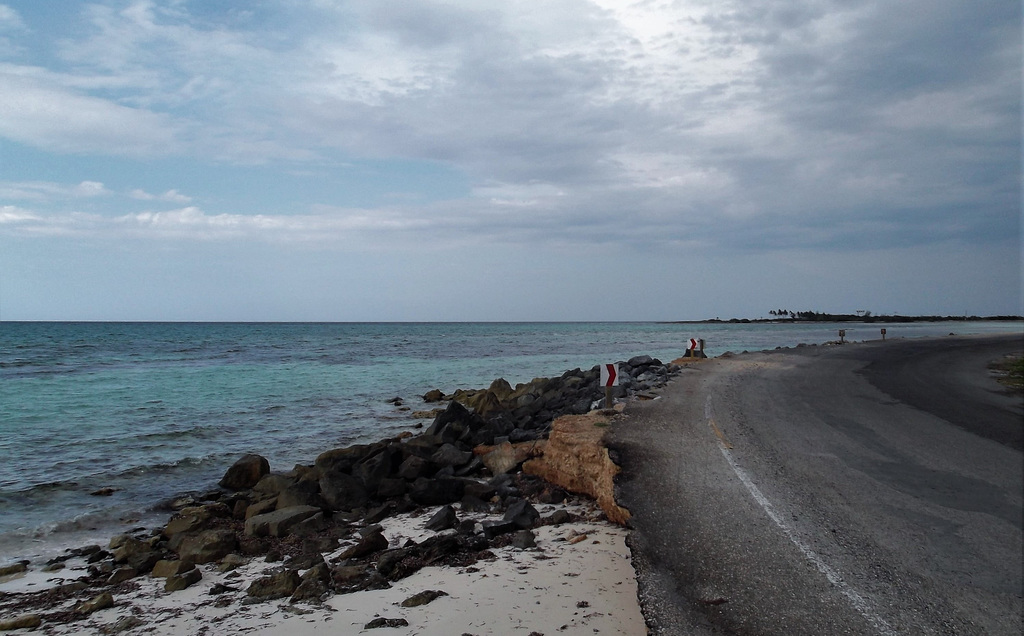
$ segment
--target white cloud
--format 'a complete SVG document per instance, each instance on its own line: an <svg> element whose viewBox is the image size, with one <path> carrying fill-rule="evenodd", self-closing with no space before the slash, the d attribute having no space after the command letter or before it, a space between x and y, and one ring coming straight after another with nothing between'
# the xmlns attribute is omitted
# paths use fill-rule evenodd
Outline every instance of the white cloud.
<svg viewBox="0 0 1024 636"><path fill-rule="evenodd" d="M0 207L0 224L10 224L31 222L40 220L40 217L30 211L14 206L6 205Z"/></svg>
<svg viewBox="0 0 1024 636"><path fill-rule="evenodd" d="M158 201L174 203L190 203L193 199L186 195L179 193L176 189L172 189L160 194L152 194L140 189L134 189L129 194L130 197L137 200L150 201Z"/></svg>
<svg viewBox="0 0 1024 636"><path fill-rule="evenodd" d="M51 151L63 153L93 153L134 156L171 154L180 148L174 137L183 128L167 115L123 106L109 100L82 94L59 84L33 68L0 65L0 136Z"/></svg>
<svg viewBox="0 0 1024 636"><path fill-rule="evenodd" d="M113 194L101 182L91 181L83 181L77 184L65 184L41 181L28 181L24 182L0 182L0 199L46 201L89 198Z"/></svg>
<svg viewBox="0 0 1024 636"><path fill-rule="evenodd" d="M25 25L20 15L16 11L6 4L0 4L0 30L25 30Z"/></svg>

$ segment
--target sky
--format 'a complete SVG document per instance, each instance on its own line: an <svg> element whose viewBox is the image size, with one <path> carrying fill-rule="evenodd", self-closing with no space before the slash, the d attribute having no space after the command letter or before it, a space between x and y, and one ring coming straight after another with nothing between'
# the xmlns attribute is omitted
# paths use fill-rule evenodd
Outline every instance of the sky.
<svg viewBox="0 0 1024 636"><path fill-rule="evenodd" d="M1021 3L1003 0L671 0L448 1L408 0L0 0L0 320L503 321L684 320L768 317L771 310L947 315L1023 314L1021 272Z"/></svg>

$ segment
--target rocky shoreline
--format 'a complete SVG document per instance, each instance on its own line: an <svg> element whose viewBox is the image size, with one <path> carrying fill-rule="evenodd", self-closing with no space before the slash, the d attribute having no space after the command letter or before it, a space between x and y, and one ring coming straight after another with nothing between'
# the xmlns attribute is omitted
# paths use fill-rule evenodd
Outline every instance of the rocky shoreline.
<svg viewBox="0 0 1024 636"><path fill-rule="evenodd" d="M209 589L210 603L221 607L287 599L290 604L319 605L337 594L384 589L428 566L471 568L477 561L493 559L495 550L511 546L524 551L535 547L538 529L582 521L581 497L597 500L606 519L623 524L629 513L616 505L610 489L616 468L599 442L612 410L594 414L604 395L596 367L587 371L575 369L555 378L541 378L513 387L501 378L482 390L459 390L448 396L436 389L421 397L429 404L441 404L431 424L419 434L406 433L379 442L323 451L311 464L276 473L259 454L242 457L226 472L217 490L180 496L169 502L170 518L163 527L115 536L106 547L96 545L70 551L44 564L18 563L0 568L0 582L34 571L54 576L56 582L38 591L0 592L0 630L74 624L138 591L141 583L159 579L166 593L188 589L203 579L203 571L221 573L224 578ZM619 385L612 394L619 399L650 399L681 367L639 355L619 364ZM400 515L422 517L417 521L429 535L399 544L385 536L382 524ZM232 572L258 558L273 566L244 586L231 583ZM102 634L126 631L142 625L146 619L133 612L104 627ZM59 575L68 563L79 563L86 573L72 578ZM427 604L440 596L427 594L408 603ZM547 504L559 507L544 517L537 508Z"/></svg>

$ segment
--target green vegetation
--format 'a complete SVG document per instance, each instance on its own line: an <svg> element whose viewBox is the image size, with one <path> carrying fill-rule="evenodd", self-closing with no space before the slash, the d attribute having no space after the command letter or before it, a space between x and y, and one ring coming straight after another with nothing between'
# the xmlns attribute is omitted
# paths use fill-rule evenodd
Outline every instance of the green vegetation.
<svg viewBox="0 0 1024 636"><path fill-rule="evenodd" d="M1024 357L1016 356L1009 356L1003 360L995 363L989 366L996 372L997 377L997 381L1015 392L1024 392Z"/></svg>

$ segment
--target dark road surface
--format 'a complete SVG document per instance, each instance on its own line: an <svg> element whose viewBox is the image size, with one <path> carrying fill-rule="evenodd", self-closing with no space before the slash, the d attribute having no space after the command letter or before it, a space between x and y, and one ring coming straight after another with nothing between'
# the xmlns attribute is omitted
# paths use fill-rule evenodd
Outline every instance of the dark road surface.
<svg viewBox="0 0 1024 636"><path fill-rule="evenodd" d="M1020 335L889 341L795 349L718 358L688 367L656 400L630 405L611 430L610 443L623 470L617 481L619 502L633 512L631 539L644 613L652 634L1022 634L1022 499L1024 495L1024 397L1007 394L989 372L987 364L1007 354L1024 352L1024 339Z"/></svg>

